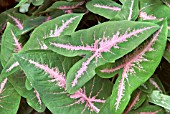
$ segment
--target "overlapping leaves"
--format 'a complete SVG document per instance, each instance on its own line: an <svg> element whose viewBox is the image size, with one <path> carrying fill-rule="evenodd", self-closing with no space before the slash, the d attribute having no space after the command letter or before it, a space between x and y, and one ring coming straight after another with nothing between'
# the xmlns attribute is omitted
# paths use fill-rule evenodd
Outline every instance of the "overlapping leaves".
<svg viewBox="0 0 170 114"><path fill-rule="evenodd" d="M98 113L105 100L111 93L112 85L108 80L104 80L100 78L96 77L94 78L86 84L83 88L79 89L76 93L72 94L69 94L66 89L66 74L69 69L79 58L80 57L72 58L68 58L57 54L53 52L49 51L37 50L39 51L31 51L15 55L16 58L19 63L26 74L28 79L31 83L34 88L39 92L40 96L39 96L41 100L45 103L48 108L52 113L56 113L60 112L60 114L71 113L77 114L84 113Z"/></svg>

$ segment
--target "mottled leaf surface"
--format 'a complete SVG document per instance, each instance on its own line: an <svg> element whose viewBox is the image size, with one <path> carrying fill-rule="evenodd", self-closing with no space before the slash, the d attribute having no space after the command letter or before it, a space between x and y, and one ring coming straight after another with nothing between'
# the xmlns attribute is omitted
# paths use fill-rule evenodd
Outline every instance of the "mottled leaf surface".
<svg viewBox="0 0 170 114"><path fill-rule="evenodd" d="M90 113L94 114L99 112L106 99L111 93L112 85L108 80L104 80L100 78L96 77L87 83L83 88L78 90L77 92L73 94L69 94L66 90L66 77L65 77L68 70L79 58L67 58L50 51L44 51L40 50L38 51L31 51L23 53L17 54L15 56L22 68L26 74L33 87L40 93L40 97L41 97L45 104L52 113L59 113L60 111L60 114L71 113L77 114L84 113Z"/></svg>
<svg viewBox="0 0 170 114"><path fill-rule="evenodd" d="M134 49L154 32L158 29L158 26L154 24L141 22L143 23L125 21L109 21L111 22L106 22L95 26L86 30L81 30L74 33L70 36L64 36L58 39L54 38L47 39L45 42L49 49L51 49L56 52L62 55L66 56L70 56L85 55L83 59L76 63L69 71L67 75L67 89L70 93L74 93L76 91L81 87L95 75L95 68L107 62L107 61L112 62L126 54ZM119 26L119 29L117 29L117 26ZM100 31L95 31L98 29ZM114 29L109 29L112 28Z"/></svg>
<svg viewBox="0 0 170 114"><path fill-rule="evenodd" d="M120 5L115 2L111 0L93 0L89 2L86 4L87 9L92 12L96 14L100 15L108 19L112 19L121 9L121 5Z"/></svg>

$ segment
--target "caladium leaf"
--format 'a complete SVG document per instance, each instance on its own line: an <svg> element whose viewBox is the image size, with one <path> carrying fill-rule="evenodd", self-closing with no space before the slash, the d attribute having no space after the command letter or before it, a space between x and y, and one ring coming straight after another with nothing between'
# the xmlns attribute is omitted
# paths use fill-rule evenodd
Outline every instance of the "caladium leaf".
<svg viewBox="0 0 170 114"><path fill-rule="evenodd" d="M50 7L43 12L49 12L50 11L59 9L60 10L71 10L76 8L79 7L84 4L84 1L78 2L72 2L62 1L58 1L56 2Z"/></svg>
<svg viewBox="0 0 170 114"><path fill-rule="evenodd" d="M18 93L20 95L27 100L27 103L35 110L39 112L43 112L45 109L46 108L43 102L38 96L38 94L37 89L36 91L33 87L29 90L27 90L26 86L25 88L25 83L27 79L23 72L19 71L16 72L8 77L8 79L9 81Z"/></svg>
<svg viewBox="0 0 170 114"><path fill-rule="evenodd" d="M111 114L110 109L110 97L106 99L108 100L105 101L105 103L100 110L99 114Z"/></svg>
<svg viewBox="0 0 170 114"><path fill-rule="evenodd" d="M75 30L83 15L84 14L68 14L61 16L54 19L45 23L44 23L35 29L31 35L28 42L25 44L21 51L31 50L38 49L47 49L47 47L44 43L44 39L47 37L57 37L61 35L68 35L75 31ZM15 60L13 56L5 67L2 72L2 75L4 78L15 72L17 70L19 70L19 65ZM55 23L57 24L54 24Z"/></svg>
<svg viewBox="0 0 170 114"><path fill-rule="evenodd" d="M13 25L9 23L8 23L3 35L2 38L1 54L1 61L3 66L7 65L6 64L9 60L11 58L12 54L17 52L21 50L22 46L22 45L19 41L20 36L16 36L15 34L18 30L18 28Z"/></svg>
<svg viewBox="0 0 170 114"><path fill-rule="evenodd" d="M67 89L69 93L73 93L79 89L81 87L95 75L95 69L96 67L106 63L107 62L113 62L117 59L121 57L134 49L154 32L158 29L158 26L154 24L142 22L118 21L109 21L111 22L106 22L95 26L86 30L81 30L72 34L71 36L64 36L60 38L56 39L57 38L52 38L46 39L45 43L48 47L49 48L58 53L65 56L69 56L86 55L82 60L78 62L72 67L68 73L67 78ZM121 29L117 30L117 26L121 27L119 28ZM101 31L96 31L96 30L100 30ZM111 29L108 28L113 28Z"/></svg>
<svg viewBox="0 0 170 114"><path fill-rule="evenodd" d="M7 78L3 80L0 84L0 113L3 114L16 114L19 107L20 101L20 96L15 90L11 84L9 83Z"/></svg>
<svg viewBox="0 0 170 114"><path fill-rule="evenodd" d="M161 59L162 56L165 48L167 37L167 22L165 19L162 23L161 27L153 36L150 41L148 41L142 45L133 52L133 54L129 55L126 56L124 62L120 65L112 69L117 69L115 68L121 69L119 72L119 76L114 86L112 95L111 96L111 107L112 113L121 114L125 108L130 99L130 96L133 91L147 80L154 72ZM104 72L107 73L114 72L114 70L113 71L110 69L105 69ZM139 77L140 75L140 79Z"/></svg>
<svg viewBox="0 0 170 114"><path fill-rule="evenodd" d="M155 90L150 94L149 98L149 102L150 102L157 105L162 107L168 110L170 110L170 96L163 94L159 91Z"/></svg>
<svg viewBox="0 0 170 114"><path fill-rule="evenodd" d="M164 109L158 106L152 105L147 104L149 105L146 105L142 107L141 107L138 109L134 111L129 112L128 114L165 114L165 111L163 110Z"/></svg>
<svg viewBox="0 0 170 114"><path fill-rule="evenodd" d="M126 0L122 7L121 11L116 15L116 19L117 18L120 20L130 20L128 21L132 20L133 20L133 21L137 19L139 13L138 0Z"/></svg>
<svg viewBox="0 0 170 114"><path fill-rule="evenodd" d="M87 83L83 88L78 90L77 92L73 94L69 94L66 90L66 73L68 72L68 68L69 68L80 58L67 58L65 57L50 51L40 50L38 51L29 51L24 53L16 54L15 56L25 73L26 73L27 77L32 84L33 87L39 92L40 96L49 110L54 114L60 112L60 114L71 113L77 114L84 113L91 113L93 114L98 113L105 100L111 93L112 85L110 81L101 79L97 77ZM78 109L80 110L75 110Z"/></svg>
<svg viewBox="0 0 170 114"><path fill-rule="evenodd" d="M120 5L115 2L111 0L93 0L89 2L86 4L87 9L94 13L102 16L106 18L111 19L121 10L121 5Z"/></svg>
<svg viewBox="0 0 170 114"><path fill-rule="evenodd" d="M74 32L80 21L83 15L84 14L67 14L62 16L61 16L47 22L42 24L35 29L31 35L29 40L25 45L22 50L23 51L35 49L45 49L47 48L45 44L44 43L44 39L46 39L48 37L57 37L61 35L69 35Z"/></svg>

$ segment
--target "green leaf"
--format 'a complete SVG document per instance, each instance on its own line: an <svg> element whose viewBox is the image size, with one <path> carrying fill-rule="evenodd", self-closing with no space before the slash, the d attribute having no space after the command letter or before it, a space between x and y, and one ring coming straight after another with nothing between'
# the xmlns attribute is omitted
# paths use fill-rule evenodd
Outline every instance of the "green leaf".
<svg viewBox="0 0 170 114"><path fill-rule="evenodd" d="M63 35L69 35L74 32L80 21L83 15L84 14L76 14L72 13L74 14L67 14L56 18L42 24L35 29L31 35L28 41L23 48L22 51L30 50L35 49L45 49L47 48L45 44L44 45L44 40L48 37L57 37Z"/></svg>
<svg viewBox="0 0 170 114"><path fill-rule="evenodd" d="M96 14L100 15L106 18L111 19L121 10L121 6L115 2L111 0L93 0L89 2L86 4L87 9L92 12Z"/></svg>
<svg viewBox="0 0 170 114"><path fill-rule="evenodd" d="M71 57L74 56L81 55L85 55L85 57L74 65L70 70L67 75L67 89L69 93L73 93L79 89L81 87L95 75L95 69L96 67L106 63L107 62L113 62L117 59L121 57L134 49L154 32L158 29L158 26L154 24L150 23L139 22L121 21L109 21L111 22L107 22L97 25L86 30L81 30L74 33L70 36L64 36L60 38L54 38L46 39L45 43L48 47L50 49L62 55ZM117 30L117 26L119 26L119 30ZM108 29L111 28L113 29ZM95 31L98 30L100 31Z"/></svg>
<svg viewBox="0 0 170 114"><path fill-rule="evenodd" d="M13 25L9 23L7 23L7 26L2 37L1 53L1 62L3 66L4 67L11 57L13 53L15 53L21 50L22 46L20 42L19 41L20 36L16 36L15 34L19 29Z"/></svg>
<svg viewBox="0 0 170 114"><path fill-rule="evenodd" d="M1 82L0 85L0 113L3 114L16 114L19 107L20 101L20 96L15 90L11 84L9 83L7 78Z"/></svg>
<svg viewBox="0 0 170 114"><path fill-rule="evenodd" d="M36 6L42 5L44 1L45 0L32 0L32 4Z"/></svg>
<svg viewBox="0 0 170 114"><path fill-rule="evenodd" d="M111 72L115 72L113 71L119 70L119 76L113 88L113 90L110 100L111 98L111 109L112 113L119 114L121 114L126 107L130 99L130 97L133 91L151 77L161 60L165 48L167 37L167 22L165 19L162 23L161 28L153 35L151 39L147 41L142 45L133 51L133 53L125 56L123 61L119 66L111 68L112 69L103 69L104 72L109 74ZM140 79L139 77L140 75Z"/></svg>
<svg viewBox="0 0 170 114"><path fill-rule="evenodd" d="M71 10L76 8L84 4L84 1L78 2L74 2L60 1L56 1L56 2L51 5L53 6L51 6L44 11L45 12L49 12L54 10L58 10L56 9L61 10Z"/></svg>
<svg viewBox="0 0 170 114"><path fill-rule="evenodd" d="M36 91L33 87L29 90L28 91L26 87L25 86L25 84L27 79L23 72L19 71L16 72L8 77L8 79L9 81L18 93L20 95L24 98L26 98L27 102L30 106L34 108L34 110L38 111L39 112L44 112L45 108L46 108L42 100L41 103L39 99L36 95L37 95Z"/></svg>
<svg viewBox="0 0 170 114"><path fill-rule="evenodd" d="M15 56L21 66L23 70L26 74L33 87L40 93L40 96L49 110L53 113L55 114L59 112L62 114L70 113L79 114L84 112L85 113L89 113L91 112L93 114L98 113L100 109L105 101L105 100L111 93L112 85L109 80L104 80L100 78L97 77L88 82L83 88L78 90L76 93L72 94L67 93L66 88L66 72L67 74L69 68L78 60L79 60L79 57L73 58L68 58L55 53L50 51L36 50L38 51L28 51L23 53L17 54Z"/></svg>
<svg viewBox="0 0 170 114"><path fill-rule="evenodd" d="M137 19L139 12L138 2L140 1L136 0L126 0L122 7L121 11L116 15L116 19L117 18L120 20L130 20L128 21L132 20L135 21Z"/></svg>
<svg viewBox="0 0 170 114"><path fill-rule="evenodd" d="M163 94L156 90L154 90L149 96L149 102L150 102L157 105L162 107L168 110L170 110L170 96Z"/></svg>
<svg viewBox="0 0 170 114"><path fill-rule="evenodd" d="M134 111L129 112L128 114L141 114L139 113L144 114L165 114L164 110L160 107L159 106L151 105L146 105L142 107L141 107L138 109Z"/></svg>
<svg viewBox="0 0 170 114"><path fill-rule="evenodd" d="M111 114L110 109L110 97L108 98L107 99L105 103L102 107L99 113L100 114Z"/></svg>
<svg viewBox="0 0 170 114"><path fill-rule="evenodd" d="M20 2L14 7L16 8L21 6L27 2L29 1L27 0L20 0Z"/></svg>

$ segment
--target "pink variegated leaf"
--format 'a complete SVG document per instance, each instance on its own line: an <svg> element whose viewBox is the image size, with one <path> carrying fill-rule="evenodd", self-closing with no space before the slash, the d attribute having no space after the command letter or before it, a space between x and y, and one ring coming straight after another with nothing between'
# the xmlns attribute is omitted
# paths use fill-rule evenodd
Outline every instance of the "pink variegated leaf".
<svg viewBox="0 0 170 114"><path fill-rule="evenodd" d="M121 66L118 79L117 79L113 89L114 90L111 96L111 107L112 113L117 113L120 112L121 114L129 102L131 93L138 87L151 77L160 61L164 52L165 46L166 46L167 34L167 21L165 20L160 24L162 24L159 30L148 40L142 45L138 48L131 54L126 56L123 63L118 66L113 68L108 69L104 69L102 70L106 72L104 73L110 73L110 70L112 73L112 69L115 69ZM161 47L160 45L161 43Z"/></svg>
<svg viewBox="0 0 170 114"><path fill-rule="evenodd" d="M0 83L0 113L3 114L16 114L18 110L20 102L20 96L15 90L13 86L9 83L7 78L6 78L1 82Z"/></svg>
<svg viewBox="0 0 170 114"><path fill-rule="evenodd" d="M168 6L170 2L169 0L161 0L164 2L162 2L159 0L155 1L151 0L141 0L140 3L140 7L141 7L139 15L141 21L142 20L155 20L160 21L166 18L167 18L168 22L168 26L170 25L170 8ZM168 37L170 37L170 31L169 27L168 27Z"/></svg>
<svg viewBox="0 0 170 114"><path fill-rule="evenodd" d="M61 36L63 37L57 39L55 38L50 38L45 40L45 44L49 47L48 48L62 55L71 57L74 56L81 55L85 55L83 59L76 63L70 70L67 75L67 89L70 93L74 93L76 91L81 87L95 75L95 69L96 67L106 63L107 62L113 62L124 55L131 51L135 48L146 39L154 32L158 29L157 25L149 23L142 22L119 21L109 21L111 22L106 22L95 26L86 30L81 30L74 33L70 36ZM119 26L119 29L117 29L117 26ZM100 30L98 31L95 30Z"/></svg>
<svg viewBox="0 0 170 114"><path fill-rule="evenodd" d="M52 4L53 5L44 11L45 12L49 12L54 10L58 10L56 9L61 10L62 10L66 11L75 9L80 7L86 2L84 1L76 2L72 2L68 1L70 2L66 1L56 1L56 2Z"/></svg>
<svg viewBox="0 0 170 114"><path fill-rule="evenodd" d="M138 2L140 1L136 0L126 0L123 5L120 12L117 14L115 18L118 18L120 20L130 20L128 21L132 20L133 20L133 21L137 19L139 13L139 9Z"/></svg>
<svg viewBox="0 0 170 114"><path fill-rule="evenodd" d="M9 23L7 23L7 26L2 37L2 41L1 52L1 61L3 66L7 65L6 64L12 56L13 53L15 53L19 52L22 48L22 44L19 42L20 36L16 36L16 32L18 31L18 28L13 25Z"/></svg>
<svg viewBox="0 0 170 114"><path fill-rule="evenodd" d="M116 14L121 11L121 6L115 2L111 0L93 0L89 2L86 4L87 9L92 12L96 14L100 15L106 18L111 19L114 17L115 17Z"/></svg>
<svg viewBox="0 0 170 114"><path fill-rule="evenodd" d="M47 47L44 43L44 40L48 37L58 37L62 35L69 35L74 32L80 21L83 15L84 14L68 14L61 16L44 23L39 26L34 30L29 39L29 40L23 48L22 52L23 51L35 49L47 49Z"/></svg>
<svg viewBox="0 0 170 114"><path fill-rule="evenodd" d="M112 85L109 80L104 80L98 77L94 78L90 81L83 87L81 88L73 94L69 94L66 90L66 75L70 67L78 60L79 60L79 57L72 58L68 58L55 53L51 51L39 50L37 51L29 51L22 53L14 55L21 66L21 67L26 74L29 81L39 94L37 95L38 99L40 97L47 107L52 113L56 114L60 111L60 114L67 114L65 113L73 114L71 113L78 114L83 114L90 113L95 114L99 112L107 97L111 94ZM75 110L78 109L80 110Z"/></svg>

